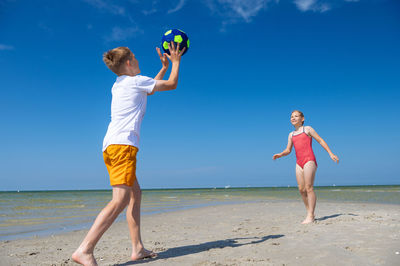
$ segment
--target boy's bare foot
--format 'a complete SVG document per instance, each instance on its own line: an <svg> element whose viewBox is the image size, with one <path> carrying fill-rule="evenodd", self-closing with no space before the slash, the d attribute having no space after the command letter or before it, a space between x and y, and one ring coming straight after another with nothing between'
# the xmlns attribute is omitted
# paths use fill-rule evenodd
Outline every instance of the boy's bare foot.
<svg viewBox="0 0 400 266"><path fill-rule="evenodd" d="M76 250L71 256L73 260L74 261L85 266L96 266L98 265L92 253L84 253L79 250Z"/></svg>
<svg viewBox="0 0 400 266"><path fill-rule="evenodd" d="M140 252L136 253L132 253L131 258L132 261L139 260L147 258L153 258L157 257L157 254L152 251L142 248Z"/></svg>
<svg viewBox="0 0 400 266"><path fill-rule="evenodd" d="M306 224L313 223L315 219L314 220L314 216L307 216L306 218L302 223L302 224Z"/></svg>

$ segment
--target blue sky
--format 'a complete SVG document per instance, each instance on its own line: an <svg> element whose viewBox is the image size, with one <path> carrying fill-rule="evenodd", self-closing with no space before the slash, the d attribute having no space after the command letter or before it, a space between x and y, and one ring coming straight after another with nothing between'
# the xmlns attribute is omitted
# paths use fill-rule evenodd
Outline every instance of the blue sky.
<svg viewBox="0 0 400 266"><path fill-rule="evenodd" d="M286 148L288 134L292 129L289 119L292 109L300 109L305 113L307 125L311 125L326 141L341 160L339 165L334 164L321 146L314 141L313 145L319 166L315 185L333 185L399 184L399 125L398 120L400 93L400 2L393 0L363 0L357 1L321 0L209 0L143 1L139 0L109 1L104 0L38 1L0 0L1 123L0 190L79 189L96 189L109 188L108 175L102 159L101 146L110 118L111 87L116 77L102 63L102 52L118 46L130 46L138 59L143 75L155 77L161 66L154 47L159 46L162 34L170 28L179 28L187 32L191 42L190 50L183 56L178 89L172 92L159 93L149 97L148 107L142 128L137 174L142 188L249 186L279 186L296 185L294 172L295 154L272 162L272 155Z"/></svg>

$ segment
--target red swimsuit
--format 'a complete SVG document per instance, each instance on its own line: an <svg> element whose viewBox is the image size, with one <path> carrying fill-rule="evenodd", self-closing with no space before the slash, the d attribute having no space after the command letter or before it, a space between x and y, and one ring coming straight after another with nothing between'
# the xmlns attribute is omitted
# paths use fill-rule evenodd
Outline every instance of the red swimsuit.
<svg viewBox="0 0 400 266"><path fill-rule="evenodd" d="M312 149L312 137L308 136L305 132L304 129L304 125L303 128L303 132L299 134L295 135L292 134L292 140L296 153L297 160L296 162L302 169L306 163L310 161L314 161L317 166L317 164L316 159Z"/></svg>

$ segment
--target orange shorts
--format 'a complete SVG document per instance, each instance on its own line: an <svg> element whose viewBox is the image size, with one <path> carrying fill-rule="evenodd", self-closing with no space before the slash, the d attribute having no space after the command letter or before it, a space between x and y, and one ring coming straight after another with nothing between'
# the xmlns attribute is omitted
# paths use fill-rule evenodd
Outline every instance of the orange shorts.
<svg viewBox="0 0 400 266"><path fill-rule="evenodd" d="M118 185L123 185L132 186L136 178L136 155L138 151L138 148L128 145L109 145L103 153L103 158L110 176L110 182L111 186Z"/></svg>

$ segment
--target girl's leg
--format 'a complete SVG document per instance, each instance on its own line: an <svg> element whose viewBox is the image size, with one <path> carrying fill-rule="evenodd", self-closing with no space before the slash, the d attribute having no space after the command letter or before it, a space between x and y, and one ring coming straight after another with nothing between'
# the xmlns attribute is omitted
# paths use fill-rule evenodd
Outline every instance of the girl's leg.
<svg viewBox="0 0 400 266"><path fill-rule="evenodd" d="M302 168L298 165L296 163L296 177L298 185L298 188L301 195L303 201L308 213L308 202L307 193L305 187L304 172Z"/></svg>
<svg viewBox="0 0 400 266"><path fill-rule="evenodd" d="M314 221L314 212L316 204L316 196L313 187L314 185L315 175L317 168L317 167L314 161L308 161L304 166L304 172L305 188L307 193L308 203L309 208L308 209L308 213L306 218L303 222L303 224L310 223Z"/></svg>
<svg viewBox="0 0 400 266"><path fill-rule="evenodd" d="M73 253L72 258L75 262L85 265L97 265L96 261L93 255L94 248L97 243L106 230L108 229L117 217L123 210L129 202L129 195L131 188L122 184L117 186L113 186L113 194L112 199L107 205L99 214L96 219L86 236L77 250Z"/></svg>
<svg viewBox="0 0 400 266"><path fill-rule="evenodd" d="M140 216L141 194L141 189L136 179L130 193L130 201L127 208L126 217L128 224L131 239L132 243L132 252L131 259L136 260L148 257L152 257L156 255L156 254L144 248L141 238L140 227Z"/></svg>

